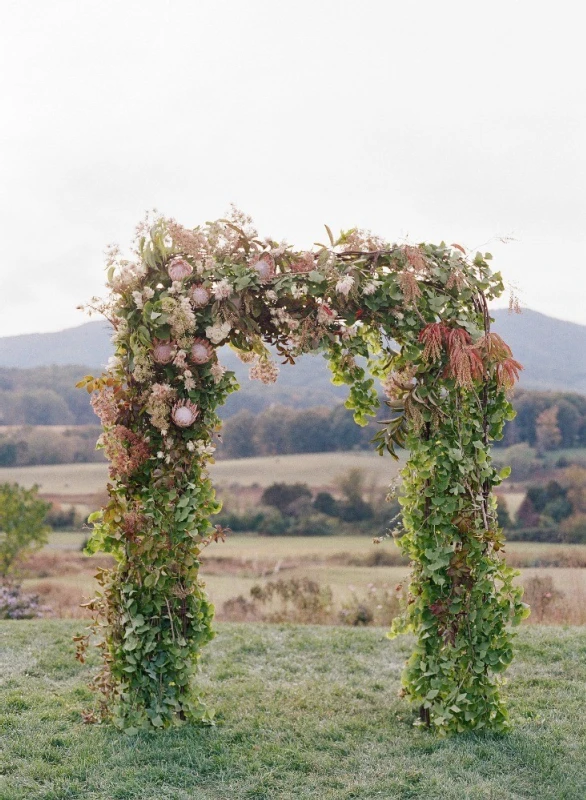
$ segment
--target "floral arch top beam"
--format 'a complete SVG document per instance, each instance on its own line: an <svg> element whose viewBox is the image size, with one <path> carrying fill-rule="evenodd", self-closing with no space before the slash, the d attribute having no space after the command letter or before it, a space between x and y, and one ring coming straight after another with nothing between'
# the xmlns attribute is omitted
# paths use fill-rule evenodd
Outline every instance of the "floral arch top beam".
<svg viewBox="0 0 586 800"><path fill-rule="evenodd" d="M503 291L500 275L490 272L487 254L468 258L460 245L390 245L375 236L355 230L344 233L313 251L300 251L257 235L249 218L234 211L231 217L191 230L163 217L139 226L133 260L124 260L115 249L108 256L108 299L90 304L112 321L116 353L103 376L83 379L104 428L100 442L110 461L109 504L92 518L94 530L89 549L114 553L117 567L101 573L102 591L90 604L95 613L95 629L104 664L94 683L102 693L101 713L122 728L161 727L207 717L193 684L200 648L212 638L213 609L198 581L200 550L222 534L209 519L219 509L206 470L220 426L217 409L237 387L234 375L222 366L217 348L228 343L250 367L250 376L269 384L278 377L276 358L293 363L302 353L322 351L336 381L350 385L348 402L358 424L365 424L379 404L372 375L382 379L391 416L374 439L379 452L405 446L411 455L403 473L403 529L399 544L413 561L408 605L393 631L415 630L419 641L404 673L404 693L419 706L421 721L446 730L506 727L506 711L498 695L498 675L513 657L507 622L518 622L527 612L498 552L503 543L491 489L503 479L491 464L490 442L502 435L503 423L512 413L505 395L521 369L503 340L491 331L487 302ZM89 639L79 639L81 659ZM368 370L358 363L357 357L367 358Z"/></svg>

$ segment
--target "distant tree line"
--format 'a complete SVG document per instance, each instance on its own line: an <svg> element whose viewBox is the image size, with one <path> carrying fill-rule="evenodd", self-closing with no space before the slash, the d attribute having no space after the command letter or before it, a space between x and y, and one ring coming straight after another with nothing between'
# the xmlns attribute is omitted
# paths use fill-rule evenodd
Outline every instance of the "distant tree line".
<svg viewBox="0 0 586 800"><path fill-rule="evenodd" d="M95 425L97 420L89 401L88 394L75 388L75 384L88 370L81 366L57 366L55 367L39 367L32 369L0 369L0 425Z"/></svg>
<svg viewBox="0 0 586 800"><path fill-rule="evenodd" d="M47 427L29 426L0 428L0 467L12 467L57 464L103 462L105 458L102 450L96 450L96 442L102 430L97 425L87 426L57 427L58 426Z"/></svg>
<svg viewBox="0 0 586 800"><path fill-rule="evenodd" d="M586 396L575 393L525 391L517 390L513 398L513 404L518 416L506 425L504 437L500 444L506 446L525 443L542 451L564 448L586 447Z"/></svg>
<svg viewBox="0 0 586 800"><path fill-rule="evenodd" d="M396 499L387 502L387 490L369 482L364 472L356 467L338 477L335 495L327 491L313 492L306 483L275 483L265 488L258 504L252 504L243 509L231 508L230 498L225 501L222 511L213 519L216 523L235 532L256 532L262 535L317 536L363 533L370 536L383 535L397 526L400 516L400 506Z"/></svg>
<svg viewBox="0 0 586 800"><path fill-rule="evenodd" d="M507 536L512 540L519 539L523 540L574 543L586 543L586 470L576 464L560 471L559 479L539 484L529 484L525 497L517 513L514 525L509 519L500 523L509 529Z"/></svg>
<svg viewBox="0 0 586 800"><path fill-rule="evenodd" d="M65 463L64 458L75 461L101 460L101 456L93 452L94 431L79 436L69 433L69 439L58 443L44 432L44 443L31 432L19 436L2 431L3 426L96 426L97 422L86 392L75 389L75 383L89 370L82 366L59 366L30 369L0 368L0 466L22 465L38 463ZM221 410L225 421L219 455L226 458L296 453L370 449L370 441L378 428L375 420L365 428L354 425L351 413L333 395L328 399L324 391L323 405L307 407L311 387L304 392L298 385L286 392L288 384L284 379L281 404L262 409L259 405L261 395L250 393L248 385L234 396L239 401ZM536 449L538 453L561 448L586 447L586 396L575 393L518 390L512 400L518 416L506 426L503 440L496 445L508 446L524 444ZM383 405L379 418L385 418L388 409ZM268 389L254 385L255 392ZM74 445L72 437L79 439Z"/></svg>
<svg viewBox="0 0 586 800"><path fill-rule="evenodd" d="M238 458L267 455L340 451L371 448L370 442L377 429L375 421L365 427L360 427L354 422L352 413L341 404L331 408L314 408L298 410L284 406L275 406L255 415L245 409L225 421L222 434L221 457Z"/></svg>

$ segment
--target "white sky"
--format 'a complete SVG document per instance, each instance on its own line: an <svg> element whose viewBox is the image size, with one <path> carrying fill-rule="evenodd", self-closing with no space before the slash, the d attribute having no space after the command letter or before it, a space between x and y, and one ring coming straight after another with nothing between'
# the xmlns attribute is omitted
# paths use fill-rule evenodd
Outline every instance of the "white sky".
<svg viewBox="0 0 586 800"><path fill-rule="evenodd" d="M0 335L56 330L86 321L75 306L103 290L103 250L112 240L126 245L145 210L154 207L190 226L222 215L232 201L254 217L260 232L302 246L324 239L323 222L337 229L359 225L389 238L454 242L493 251L495 267L519 287L523 304L544 313L586 324L585 232L586 120L584 81L586 62L579 2L407 0L297 0L287 3L269 0L0 0L1 228ZM504 246L493 239L513 235L515 241Z"/></svg>

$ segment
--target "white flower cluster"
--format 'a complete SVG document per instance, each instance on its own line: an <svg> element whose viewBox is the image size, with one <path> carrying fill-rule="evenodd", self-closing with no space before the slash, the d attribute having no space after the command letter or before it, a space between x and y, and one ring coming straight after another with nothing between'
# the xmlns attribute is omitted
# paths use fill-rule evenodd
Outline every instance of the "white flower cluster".
<svg viewBox="0 0 586 800"><path fill-rule="evenodd" d="M373 280L366 283L362 288L362 294L367 296L375 293L377 288L383 283L377 280Z"/></svg>
<svg viewBox="0 0 586 800"><path fill-rule="evenodd" d="M232 284L225 278L221 280L213 283L212 288L212 292L215 298L220 301L226 299L230 297L233 291Z"/></svg>
<svg viewBox="0 0 586 800"><path fill-rule="evenodd" d="M199 455L205 458L210 458L214 453L216 448L212 443L207 443L203 440L195 440L197 441L190 440L186 445L188 451L193 453L195 452Z"/></svg>
<svg viewBox="0 0 586 800"><path fill-rule="evenodd" d="M175 338L179 338L194 331L196 323L195 316L188 297L183 296L179 298L171 297L167 297L162 299L161 303L164 313L168 314L172 333Z"/></svg>
<svg viewBox="0 0 586 800"><path fill-rule="evenodd" d="M206 337L214 344L218 344L225 339L226 339L232 328L230 322L226 322L220 323L215 323L214 325L206 327Z"/></svg>
<svg viewBox="0 0 586 800"><path fill-rule="evenodd" d="M298 286L294 285L291 289L291 294L295 299L299 299L307 295L308 288L306 284L302 284Z"/></svg>
<svg viewBox="0 0 586 800"><path fill-rule="evenodd" d="M264 384L271 384L276 382L279 372L279 368L273 361L268 358L258 358L250 369L249 376L251 380L259 380Z"/></svg>
<svg viewBox="0 0 586 800"><path fill-rule="evenodd" d="M290 331L294 331L298 329L300 325L300 322L289 314L284 308L280 307L270 308L270 313L273 318L277 320L279 324L287 326Z"/></svg>
<svg viewBox="0 0 586 800"><path fill-rule="evenodd" d="M347 275L342 278L338 280L335 287L337 292L347 297L353 286L355 282L354 277Z"/></svg>

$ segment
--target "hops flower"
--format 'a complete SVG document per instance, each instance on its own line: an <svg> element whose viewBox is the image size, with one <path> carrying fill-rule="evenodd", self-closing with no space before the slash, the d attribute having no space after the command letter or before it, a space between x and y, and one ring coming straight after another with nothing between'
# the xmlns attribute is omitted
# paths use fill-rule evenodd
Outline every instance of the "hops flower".
<svg viewBox="0 0 586 800"><path fill-rule="evenodd" d="M172 421L179 427L184 428L191 426L197 418L199 414L198 406L188 400L177 402L173 407L171 414Z"/></svg>
<svg viewBox="0 0 586 800"><path fill-rule="evenodd" d="M226 367L217 362L212 365L210 370L214 380L214 383L219 383L222 379L226 371Z"/></svg>
<svg viewBox="0 0 586 800"><path fill-rule="evenodd" d="M362 289L362 294L366 296L373 295L376 291L377 287L382 283L379 281L374 281L374 280L365 284Z"/></svg>

